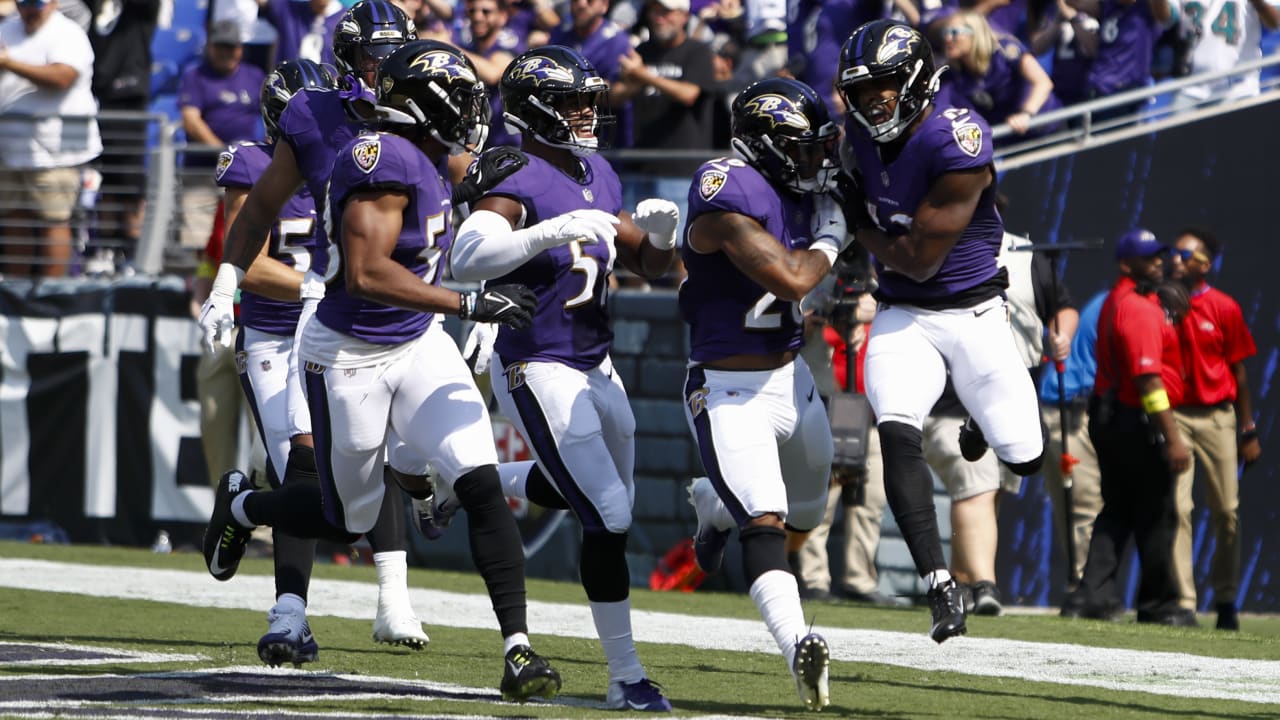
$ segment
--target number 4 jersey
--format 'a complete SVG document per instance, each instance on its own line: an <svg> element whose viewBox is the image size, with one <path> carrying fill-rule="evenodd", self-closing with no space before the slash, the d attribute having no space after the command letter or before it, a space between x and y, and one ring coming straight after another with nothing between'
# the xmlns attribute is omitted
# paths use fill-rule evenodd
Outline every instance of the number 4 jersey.
<svg viewBox="0 0 1280 720"><path fill-rule="evenodd" d="M316 244L316 219L315 205L308 188L304 186L300 191L291 197L282 210L268 240L268 256L302 273L310 269L312 254ZM220 187L248 190L256 183L271 160L274 145L260 143L238 143L220 154L215 170L215 182ZM241 322L246 327L275 335L292 336L296 327L301 309L301 303L276 300L244 291L241 296Z"/></svg>
<svg viewBox="0 0 1280 720"><path fill-rule="evenodd" d="M681 253L688 275L680 290L679 302L684 321L690 326L691 362L701 363L741 354L765 354L797 349L803 343L803 323L797 303L781 301L738 269L724 252L700 253L689 247L687 232L700 215L721 212L736 213L754 219L786 249L807 248L810 243L810 219L813 209L812 197L780 192L757 170L736 158L721 158L704 163L696 173L689 192L686 237Z"/></svg>

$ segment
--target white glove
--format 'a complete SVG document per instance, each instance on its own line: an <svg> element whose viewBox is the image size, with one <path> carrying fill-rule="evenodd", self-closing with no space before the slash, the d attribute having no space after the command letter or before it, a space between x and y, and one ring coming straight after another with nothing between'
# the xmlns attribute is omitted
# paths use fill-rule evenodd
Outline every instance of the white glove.
<svg viewBox="0 0 1280 720"><path fill-rule="evenodd" d="M210 294L202 306L198 322L204 334L205 347L211 355L215 353L218 345L229 347L232 341L232 333L235 324L234 309L234 297L246 272L230 263L222 262L219 267L212 286Z"/></svg>
<svg viewBox="0 0 1280 720"><path fill-rule="evenodd" d="M595 209L587 209L574 211L543 221L528 229L537 236L540 247L547 248L562 245L577 240L584 240L588 242L612 243L617 233L618 218L604 211Z"/></svg>
<svg viewBox="0 0 1280 720"><path fill-rule="evenodd" d="M320 300L324 299L326 286L322 277L313 271L309 270L304 273L303 281L300 286L300 299L304 302L308 300Z"/></svg>
<svg viewBox="0 0 1280 720"><path fill-rule="evenodd" d="M473 373L478 376L485 374L488 370L493 351L498 329L495 323L476 322L473 326L464 343L462 354L465 361L472 366Z"/></svg>
<svg viewBox="0 0 1280 720"><path fill-rule="evenodd" d="M850 239L842 209L834 197L830 193L814 194L814 210L811 220L811 231L813 238L809 249L822 252L828 256L833 267L838 256L849 244Z"/></svg>
<svg viewBox="0 0 1280 720"><path fill-rule="evenodd" d="M676 234L680 220L679 207L674 203L665 199L651 198L642 201L637 205L632 216L633 222L642 230L646 232L648 241L659 250L672 250L676 244Z"/></svg>

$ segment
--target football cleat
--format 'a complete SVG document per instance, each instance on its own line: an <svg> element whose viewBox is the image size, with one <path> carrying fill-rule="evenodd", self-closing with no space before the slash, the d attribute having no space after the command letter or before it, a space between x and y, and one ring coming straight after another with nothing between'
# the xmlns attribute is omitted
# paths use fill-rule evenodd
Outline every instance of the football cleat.
<svg viewBox="0 0 1280 720"><path fill-rule="evenodd" d="M968 417L960 428L958 441L961 454L964 459L969 462L975 462L981 459L987 451L988 446L983 433L972 417Z"/></svg>
<svg viewBox="0 0 1280 720"><path fill-rule="evenodd" d="M318 646L311 632L304 612L291 611L278 605L268 611L267 618L269 626L268 633L261 638L258 644L258 654L262 661L273 668L288 662L297 666L303 663L315 661L318 656Z"/></svg>
<svg viewBox="0 0 1280 720"><path fill-rule="evenodd" d="M607 709L649 712L672 712L672 707L667 698L663 695L661 686L645 677L634 683L610 682L606 698L606 705Z"/></svg>
<svg viewBox="0 0 1280 720"><path fill-rule="evenodd" d="M693 539L695 558L698 565L705 573L716 573L722 565L725 550L730 534L730 529L719 530L708 519L712 514L712 509L719 499L709 478L702 477L694 479L689 488L689 502L693 505L699 523Z"/></svg>
<svg viewBox="0 0 1280 720"><path fill-rule="evenodd" d="M236 469L223 474L215 491L214 507L203 537L202 548L208 570L215 579L222 581L230 580L237 571L253 529L244 527L235 520L231 510L231 504L235 497L252 489L249 479Z"/></svg>
<svg viewBox="0 0 1280 720"><path fill-rule="evenodd" d="M419 620L411 607L392 609L389 604L379 602L372 635L374 642L401 646L420 651L424 649L430 641Z"/></svg>
<svg viewBox="0 0 1280 720"><path fill-rule="evenodd" d="M528 645L517 645L506 654L504 662L504 672L500 687L502 698L507 701L525 702L536 696L549 700L554 698L561 688L561 677L545 659L538 655Z"/></svg>
<svg viewBox="0 0 1280 720"><path fill-rule="evenodd" d="M809 633L796 644L792 670L800 697L807 710L818 711L830 704L829 693L829 663L830 655L829 648L824 638L816 633Z"/></svg>
<svg viewBox="0 0 1280 720"><path fill-rule="evenodd" d="M1000 592L997 586L991 581L983 580L971 585L972 601L972 613L976 615L991 616L998 616L1002 614L1003 609ZM971 611L966 605L966 612Z"/></svg>
<svg viewBox="0 0 1280 720"><path fill-rule="evenodd" d="M936 643L941 643L950 638L967 633L966 621L962 590L953 578L931 589L926 593L932 616L930 636Z"/></svg>

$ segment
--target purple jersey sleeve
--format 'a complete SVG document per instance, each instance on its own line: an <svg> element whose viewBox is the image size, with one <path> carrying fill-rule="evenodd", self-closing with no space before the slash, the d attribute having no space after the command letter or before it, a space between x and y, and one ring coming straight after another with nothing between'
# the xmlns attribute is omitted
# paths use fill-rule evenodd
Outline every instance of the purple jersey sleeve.
<svg viewBox="0 0 1280 720"><path fill-rule="evenodd" d="M679 303L683 318L690 327L691 361L706 362L741 354L764 354L797 349L802 343L802 321L797 303L782 302L738 269L723 252L699 253L691 248L687 239L689 229L702 215L721 212L737 213L754 219L787 250L809 247L809 223L812 212L812 199L779 192L756 170L737 158L721 158L704 163L695 174L688 198L689 210L682 256L688 275L680 290Z"/></svg>
<svg viewBox="0 0 1280 720"><path fill-rule="evenodd" d="M391 133L367 133L353 138L335 157L327 202L331 232L339 237L348 205L358 193L384 191L403 193L409 202L401 217L401 229L390 258L430 284L439 285L441 267L440 260L451 244L450 214L452 210L449 189L438 168L410 141ZM348 294L345 282L331 282L315 316L330 329L376 344L396 344L410 341L422 334L433 319L433 314L382 305Z"/></svg>
<svg viewBox="0 0 1280 720"><path fill-rule="evenodd" d="M531 327L522 331L501 327L494 348L504 362L535 360L557 362L582 370L597 367L607 354L613 337L607 310L607 279L615 257L609 244L575 242L545 250L511 272L492 280L491 284L518 283L527 286L538 298ZM582 178L574 178L542 159L531 155L527 166L495 187L491 194L514 199L526 209L526 226L576 210L597 209L615 215L621 210L621 183L608 161L596 154L582 159L586 171Z"/></svg>
<svg viewBox="0 0 1280 720"><path fill-rule="evenodd" d="M310 268L315 244L317 221L315 206L308 190L304 187L287 202L273 226L268 240L267 253L270 258L303 273ZM240 143L231 147L219 156L215 172L215 182L219 187L247 189L253 186L271 161L273 146L260 143ZM293 336L301 310L301 303L282 301L248 292L242 292L240 321L246 327L275 335Z"/></svg>

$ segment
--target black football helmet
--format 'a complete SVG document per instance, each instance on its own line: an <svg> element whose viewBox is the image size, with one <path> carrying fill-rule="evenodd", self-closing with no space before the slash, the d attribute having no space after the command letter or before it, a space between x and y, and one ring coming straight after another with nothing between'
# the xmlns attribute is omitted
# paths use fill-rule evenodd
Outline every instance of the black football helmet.
<svg viewBox="0 0 1280 720"><path fill-rule="evenodd" d="M490 110L487 92L472 63L461 51L449 44L432 40L419 40L405 44L390 54L378 68L376 84L377 102L374 109L385 123L417 126L446 146L453 155L481 150L488 133Z"/></svg>
<svg viewBox="0 0 1280 720"><path fill-rule="evenodd" d="M835 84L844 99L849 114L865 127L873 140L883 143L895 141L927 106L938 89L938 77L943 70L936 70L930 45L920 32L906 24L892 20L882 19L866 23L855 29L841 49ZM856 103L856 88L858 83L892 77L900 87L898 100L891 117L884 122L874 123L866 117Z"/></svg>
<svg viewBox="0 0 1280 720"><path fill-rule="evenodd" d="M415 23L398 7L387 0L362 0L347 10L335 27L332 42L333 52L340 76L352 76L356 82L363 84L365 75L371 72L394 50L405 43L417 39Z"/></svg>
<svg viewBox="0 0 1280 720"><path fill-rule="evenodd" d="M336 89L338 85L336 70L330 66L303 59L282 62L265 78L260 95L260 111L268 136L275 137L279 132L278 121L289 100L298 92L307 88L328 89Z"/></svg>
<svg viewBox="0 0 1280 720"><path fill-rule="evenodd" d="M838 127L830 118L824 102L807 84L790 78L769 78L752 84L735 98L732 107L732 146L738 154L772 181L796 192L824 192L833 186L839 166L835 145L838 134Z"/></svg>
<svg viewBox="0 0 1280 720"><path fill-rule="evenodd" d="M546 145L567 149L580 157L608 147L607 135L602 131L612 127L615 119L610 110L608 100L609 85L584 56L570 48L557 45L546 45L527 51L513 60L504 72L500 82L505 121L513 132L527 132ZM583 115L570 120L560 110L575 100L578 107L590 106L593 111L589 117Z"/></svg>

